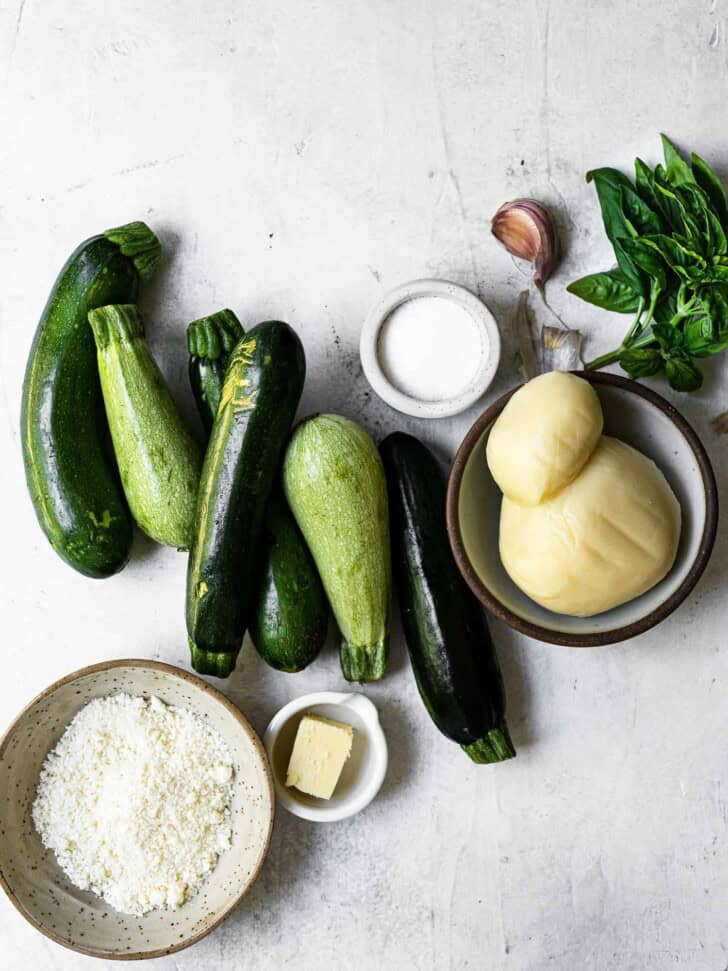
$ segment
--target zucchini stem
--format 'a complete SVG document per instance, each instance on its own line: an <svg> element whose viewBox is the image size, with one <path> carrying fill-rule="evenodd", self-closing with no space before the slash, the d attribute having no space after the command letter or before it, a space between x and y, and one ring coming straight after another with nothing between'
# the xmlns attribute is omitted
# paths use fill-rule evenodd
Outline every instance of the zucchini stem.
<svg viewBox="0 0 728 971"><path fill-rule="evenodd" d="M102 349L113 343L119 343L130 342L137 338L143 338L145 334L144 324L135 304L110 305L91 310L88 315L88 321L93 331L98 349Z"/></svg>
<svg viewBox="0 0 728 971"><path fill-rule="evenodd" d="M476 764L491 764L504 761L516 756L516 751L508 731L505 720L499 727L489 730L487 734L474 742L460 747Z"/></svg>
<svg viewBox="0 0 728 971"><path fill-rule="evenodd" d="M237 343L243 335L243 329L233 311L224 309L191 322L187 329L187 336L188 352L191 356L213 360L217 360L223 357L227 358Z"/></svg>
<svg viewBox="0 0 728 971"><path fill-rule="evenodd" d="M192 667L197 673L222 678L227 678L235 668L239 651L232 652L228 651L214 652L198 648L193 641L189 639Z"/></svg>
<svg viewBox="0 0 728 971"><path fill-rule="evenodd" d="M355 645L342 640L340 652L340 658L342 671L346 680L353 682L367 682L380 680L385 676L389 649L389 635L384 635L380 641L371 645Z"/></svg>
<svg viewBox="0 0 728 971"><path fill-rule="evenodd" d="M161 246L159 240L149 227L141 220L105 231L104 236L112 242L118 245L123 255L131 259L142 281L147 281L155 271L161 259Z"/></svg>

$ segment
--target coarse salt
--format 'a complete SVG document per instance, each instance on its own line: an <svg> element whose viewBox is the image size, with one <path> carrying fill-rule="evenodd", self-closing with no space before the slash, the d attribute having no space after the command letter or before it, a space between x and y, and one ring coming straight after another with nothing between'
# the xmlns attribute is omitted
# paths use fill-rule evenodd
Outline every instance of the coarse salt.
<svg viewBox="0 0 728 971"><path fill-rule="evenodd" d="M387 378L394 387L410 397L423 401L444 401L459 396L472 384L481 367L486 352L478 325L469 311L455 300L439 296L422 296L409 299L397 306L385 320L380 330L377 349L380 364Z"/></svg>

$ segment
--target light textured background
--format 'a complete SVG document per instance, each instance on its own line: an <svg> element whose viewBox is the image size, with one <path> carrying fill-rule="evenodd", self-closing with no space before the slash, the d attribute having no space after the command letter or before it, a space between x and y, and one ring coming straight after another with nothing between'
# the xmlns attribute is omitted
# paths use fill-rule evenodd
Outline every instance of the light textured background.
<svg viewBox="0 0 728 971"><path fill-rule="evenodd" d="M554 308L589 336L589 353L608 349L626 322L586 307L562 289L575 275L610 264L594 198L582 175L596 164L628 165L637 153L654 162L662 129L728 174L726 0L460 0L159 1L0 0L0 306L2 593L0 712L4 724L39 689L70 670L102 659L138 655L187 665L183 616L184 557L138 538L132 565L113 581L93 582L76 575L52 554L35 522L23 481L18 434L21 378L32 333L56 271L78 241L108 226L143 217L161 234L167 256L164 270L143 298L152 346L192 421L185 369L184 325L194 317L229 304L246 324L276 315L292 322L304 338L310 371L301 410L336 409L361 420L376 436L405 427L449 455L479 411L431 424L404 419L373 399L359 368L356 338L369 305L387 288L422 274L455 279L475 289L493 309L506 336L502 366L488 400L514 383L517 368L507 319L527 276L491 239L487 220L502 200L532 194L557 206L567 255L548 292ZM157 964L166 971L375 968L644 971L672 968L719 971L727 966L728 794L724 577L728 550L722 529L710 568L688 603L657 630L622 646L582 652L540 645L493 624L507 683L511 726L520 757L501 767L476 767L434 730L417 696L398 635L389 677L367 691L379 706L391 748L391 770L378 801L358 818L325 828L279 814L268 864L249 898L222 928L194 948ZM267 671L249 649L225 689L261 731L276 708L301 692L342 686L334 651L297 677ZM27 971L91 968L91 963L36 935L3 898L0 902L0 968ZM728 445L710 429L709 419L728 406L725 357L708 365L705 390L678 401L712 453L721 488L728 473Z"/></svg>

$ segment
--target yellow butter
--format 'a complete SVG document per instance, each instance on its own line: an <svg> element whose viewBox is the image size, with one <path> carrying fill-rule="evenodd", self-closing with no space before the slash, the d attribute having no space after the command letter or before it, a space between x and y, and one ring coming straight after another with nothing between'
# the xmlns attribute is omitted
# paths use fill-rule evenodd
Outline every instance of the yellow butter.
<svg viewBox="0 0 728 971"><path fill-rule="evenodd" d="M305 715L299 724L287 771L286 786L294 787L303 792L322 799L331 799L344 766L351 753L354 733L352 726L318 716Z"/></svg>

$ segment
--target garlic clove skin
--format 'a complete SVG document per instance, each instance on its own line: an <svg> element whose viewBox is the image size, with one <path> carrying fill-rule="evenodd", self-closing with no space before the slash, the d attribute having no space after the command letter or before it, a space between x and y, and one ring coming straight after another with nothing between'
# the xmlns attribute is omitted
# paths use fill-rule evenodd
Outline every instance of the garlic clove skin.
<svg viewBox="0 0 728 971"><path fill-rule="evenodd" d="M536 200L523 198L504 203L497 211L492 220L492 233L513 256L530 261L534 266L534 281L541 291L553 272L559 259L560 250L558 237L553 219L548 209Z"/></svg>

